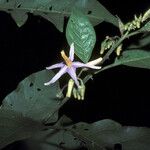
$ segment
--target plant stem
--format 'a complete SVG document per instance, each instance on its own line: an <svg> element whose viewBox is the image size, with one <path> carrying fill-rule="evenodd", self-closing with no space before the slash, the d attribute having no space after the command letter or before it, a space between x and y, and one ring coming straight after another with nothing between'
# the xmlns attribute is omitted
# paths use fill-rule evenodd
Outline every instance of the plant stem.
<svg viewBox="0 0 150 150"><path fill-rule="evenodd" d="M44 124L48 124L47 123L51 118L52 116L53 118L53 114L54 116L56 112L57 114L57 111L70 99L67 97L65 97L62 101L55 109L52 114L50 114L44 122Z"/></svg>
<svg viewBox="0 0 150 150"><path fill-rule="evenodd" d="M109 57L117 47L121 44L124 39L126 39L126 38L128 34L128 32L126 32L119 40L115 45L111 47L111 48L105 55L102 60L100 64L103 64L108 58L109 60Z"/></svg>
<svg viewBox="0 0 150 150"><path fill-rule="evenodd" d="M136 31L129 34L127 31L114 46L107 52L100 63L101 66L108 58L109 60L109 57L120 44L126 39L138 34L143 33L139 30ZM99 70L94 73L95 74L101 73L100 72L110 68L113 67L117 66L115 64L111 64L107 66L106 66ZM85 84L90 78L91 80L92 76L92 75L89 76L88 74L83 80Z"/></svg>

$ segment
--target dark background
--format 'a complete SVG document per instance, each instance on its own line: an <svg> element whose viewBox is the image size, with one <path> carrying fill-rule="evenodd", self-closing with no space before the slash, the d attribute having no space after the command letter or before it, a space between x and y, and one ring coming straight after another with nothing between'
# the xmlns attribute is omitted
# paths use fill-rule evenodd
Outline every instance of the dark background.
<svg viewBox="0 0 150 150"><path fill-rule="evenodd" d="M150 81L150 70L140 69L122 66L120 66L115 68L105 71L98 75L94 76L94 80L90 80L87 84L86 94L86 98L83 102L72 99L62 108L60 113L65 113L76 122L80 121L93 122L102 119L110 118L119 122L125 125L146 126L150 127L149 117L150 115L150 87L149 89ZM44 69L45 67L57 62L60 60L60 55L58 55L61 49L65 49L68 48L64 33L60 33L51 23L39 17L29 15L29 19L23 27L18 28L15 23L9 15L3 12L0 12L0 52L0 98L1 100L10 92L15 89L18 83L27 76L34 72ZM101 0L100 2L113 14L118 16L125 22L133 19L133 14L140 14L150 8L150 1L148 0L127 1ZM99 47L101 42L106 35L114 35L118 34L118 29L107 23L103 23L100 25L95 27L98 42L97 43L97 47Z"/></svg>

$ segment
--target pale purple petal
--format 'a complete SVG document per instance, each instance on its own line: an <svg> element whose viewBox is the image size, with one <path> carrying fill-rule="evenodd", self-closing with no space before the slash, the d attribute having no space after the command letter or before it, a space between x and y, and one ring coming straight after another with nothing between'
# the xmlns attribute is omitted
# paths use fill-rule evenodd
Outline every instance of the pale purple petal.
<svg viewBox="0 0 150 150"><path fill-rule="evenodd" d="M57 81L62 75L66 73L68 67L65 65L64 67L60 69L60 71L48 82L43 84L45 85L49 85Z"/></svg>
<svg viewBox="0 0 150 150"><path fill-rule="evenodd" d="M74 62L73 61L72 66L76 68L82 67L96 69L101 69L101 67L88 64L86 64L79 62Z"/></svg>
<svg viewBox="0 0 150 150"><path fill-rule="evenodd" d="M74 43L72 43L70 47L69 59L72 61L74 60Z"/></svg>
<svg viewBox="0 0 150 150"><path fill-rule="evenodd" d="M77 68L81 67L85 67L85 64L80 62L73 62L72 65L73 67Z"/></svg>
<svg viewBox="0 0 150 150"><path fill-rule="evenodd" d="M62 63L59 63L52 65L48 67L45 68L48 70L57 68L61 68L64 67L64 64Z"/></svg>
<svg viewBox="0 0 150 150"><path fill-rule="evenodd" d="M77 76L75 70L75 68L71 67L72 68L68 68L67 71L68 73L75 82L76 85L79 86L79 81L78 83Z"/></svg>

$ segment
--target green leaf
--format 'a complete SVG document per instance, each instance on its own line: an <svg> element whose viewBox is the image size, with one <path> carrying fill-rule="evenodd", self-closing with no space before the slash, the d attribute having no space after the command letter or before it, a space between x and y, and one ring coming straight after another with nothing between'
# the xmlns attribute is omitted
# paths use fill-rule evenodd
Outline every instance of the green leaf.
<svg viewBox="0 0 150 150"><path fill-rule="evenodd" d="M114 145L117 144L121 144L123 150L149 150L150 148L150 130L149 128L141 127L123 127L118 123L114 121L107 119L90 124L84 123L83 122L81 123L76 124L74 130L73 128L73 133L76 137L85 142L88 149L93 150L99 150L114 149Z"/></svg>
<svg viewBox="0 0 150 150"><path fill-rule="evenodd" d="M80 11L76 9L76 10L73 11L71 16L68 22L66 32L66 36L69 44L74 43L75 49L75 53L82 61L86 63L88 62L90 58L96 41L96 37L95 32L93 27L86 16Z"/></svg>
<svg viewBox="0 0 150 150"><path fill-rule="evenodd" d="M119 26L117 17L113 16L98 0L84 0L85 1L83 2L82 2L83 0L79 0L78 1L76 5L76 6L80 7L81 5L85 8L83 10L83 11L86 15L87 13L90 21L94 26L99 24L100 23L104 21L112 24L116 26L117 27ZM84 6L83 5L83 4L84 3Z"/></svg>
<svg viewBox="0 0 150 150"><path fill-rule="evenodd" d="M57 150L63 150L61 149L68 150L74 150L80 148L82 148L81 141L80 141L72 135L70 131L65 130L49 129L50 130L43 131L38 134L34 137L33 138L26 141L25 140L27 147L28 145L28 150ZM73 123L71 119L65 116L62 116L56 124L55 127L58 127L58 129L63 127L67 127L71 125Z"/></svg>
<svg viewBox="0 0 150 150"><path fill-rule="evenodd" d="M44 127L43 123L52 123L57 121L58 117L58 112L57 107L58 109L60 105L60 101L56 96L57 92L60 92L59 83L57 82L51 86L44 86L44 83L51 79L54 75L51 71L42 70L29 76L19 83L17 89L12 92L4 99L0 108L0 148L5 146L10 143L15 141L31 137L32 136L37 132L42 130Z"/></svg>
<svg viewBox="0 0 150 150"><path fill-rule="evenodd" d="M60 127L65 127L73 124L73 121L68 117L64 115L57 121L58 122L54 125Z"/></svg>
<svg viewBox="0 0 150 150"><path fill-rule="evenodd" d="M28 145L28 150L63 150L61 149L66 150L76 150L83 147L81 144L83 142L81 142L73 136L73 135L66 131L47 130L47 131L39 133L40 134L36 135L37 138L30 139L27 141L26 142L27 147Z"/></svg>
<svg viewBox="0 0 150 150"><path fill-rule="evenodd" d="M64 21L64 17L66 17L70 16L71 13L74 6L80 7L80 3L77 3L77 0L62 0L64 1L56 0L9 0L1 0L0 3L0 10L5 11L11 14L15 20L17 24L17 25L21 26L22 25L26 22L27 18L27 13L33 13L34 15L38 15L45 18L46 19L54 24L58 30L62 32L63 31ZM118 26L118 23L116 17L115 17L105 8L96 0L88 0L85 4L84 9L84 13L86 13L90 19L94 26L104 21L109 22L115 25L116 26Z"/></svg>
<svg viewBox="0 0 150 150"><path fill-rule="evenodd" d="M150 69L150 52L142 50L127 50L123 52L121 57L116 59L116 60L114 64L114 66L121 65L125 65L133 67L137 67L141 68Z"/></svg>
<svg viewBox="0 0 150 150"><path fill-rule="evenodd" d="M140 31L145 32L150 32L150 21L146 23L140 30Z"/></svg>
<svg viewBox="0 0 150 150"><path fill-rule="evenodd" d="M16 112L12 110L8 109L1 108L0 111L0 149L11 143L15 141L22 140L28 138L29 138L34 135L39 131L43 129L44 128L42 124L39 122L33 120L29 118L25 117L19 113Z"/></svg>
<svg viewBox="0 0 150 150"><path fill-rule="evenodd" d="M19 112L26 117L32 118L34 120L40 121L44 122L46 120L52 115L50 122L54 122L57 120L58 116L58 114L57 113L53 114L55 109L59 106L61 100L59 100L56 96L56 94L60 92L60 90L58 82L57 83L50 86L45 86L44 83L51 79L54 75L51 71L44 70L33 74L26 78L21 82L19 84L16 90L9 94L3 101L2 107L6 107L17 112Z"/></svg>

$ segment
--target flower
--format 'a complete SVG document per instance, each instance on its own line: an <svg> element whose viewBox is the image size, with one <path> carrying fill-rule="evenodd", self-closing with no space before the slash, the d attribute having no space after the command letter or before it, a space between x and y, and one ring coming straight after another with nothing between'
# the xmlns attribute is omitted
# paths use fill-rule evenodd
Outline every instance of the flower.
<svg viewBox="0 0 150 150"><path fill-rule="evenodd" d="M64 51L61 51L61 55L64 60L64 62L58 63L48 67L45 68L48 70L54 69L56 68L60 68L59 72L48 82L43 85L49 85L57 81L60 77L66 73L68 73L74 81L77 86L79 87L79 84L76 73L76 69L79 68L83 67L84 68L100 69L101 69L101 67L93 65L92 62L90 65L90 62L86 64L79 62L75 61L74 63L74 43L72 43L70 48L69 57L67 57Z"/></svg>

